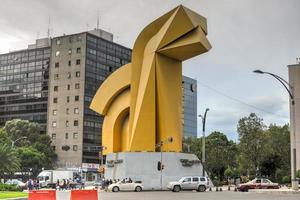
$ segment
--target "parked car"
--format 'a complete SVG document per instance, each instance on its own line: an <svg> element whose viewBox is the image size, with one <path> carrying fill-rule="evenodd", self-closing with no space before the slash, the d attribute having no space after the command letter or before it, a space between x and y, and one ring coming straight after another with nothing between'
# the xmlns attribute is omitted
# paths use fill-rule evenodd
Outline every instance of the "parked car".
<svg viewBox="0 0 300 200"><path fill-rule="evenodd" d="M194 176L189 176L187 177L182 177L179 181L169 182L167 186L169 190L171 190L174 192L178 192L182 190L196 190L200 192L205 192L206 190L206 189L210 188L210 180L208 177Z"/></svg>
<svg viewBox="0 0 300 200"><path fill-rule="evenodd" d="M133 182L131 183L123 181L118 181L120 182L114 183L108 186L108 191L116 192L123 191L132 191L141 192L143 189L143 187L141 183Z"/></svg>
<svg viewBox="0 0 300 200"><path fill-rule="evenodd" d="M243 184L239 184L237 188L239 191L246 192L250 189L279 189L279 185L278 183L274 183L269 180L265 178L256 178L248 182Z"/></svg>
<svg viewBox="0 0 300 200"><path fill-rule="evenodd" d="M5 184L10 185L16 185L17 186L22 190L26 189L26 183L23 182L17 179L11 179L10 181L9 179L6 183L5 181Z"/></svg>

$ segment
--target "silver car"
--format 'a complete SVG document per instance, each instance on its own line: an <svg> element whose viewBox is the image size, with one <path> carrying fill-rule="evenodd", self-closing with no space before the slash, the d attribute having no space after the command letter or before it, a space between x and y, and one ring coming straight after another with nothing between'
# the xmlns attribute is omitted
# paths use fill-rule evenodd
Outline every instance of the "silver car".
<svg viewBox="0 0 300 200"><path fill-rule="evenodd" d="M173 182L169 182L167 186L169 190L171 190L174 192L178 192L182 190L196 190L199 192L205 192L206 190L206 189L210 188L210 182L209 178L205 177L197 176L186 176L188 177L183 177L178 181Z"/></svg>

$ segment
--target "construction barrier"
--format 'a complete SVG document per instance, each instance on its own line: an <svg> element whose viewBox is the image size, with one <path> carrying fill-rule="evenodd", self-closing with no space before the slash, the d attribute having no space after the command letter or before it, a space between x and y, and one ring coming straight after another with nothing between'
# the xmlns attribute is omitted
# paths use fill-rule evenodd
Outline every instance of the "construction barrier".
<svg viewBox="0 0 300 200"><path fill-rule="evenodd" d="M56 191L54 190L37 190L35 191L29 191L29 196L28 200L56 200Z"/></svg>
<svg viewBox="0 0 300 200"><path fill-rule="evenodd" d="M97 190L71 190L71 200L98 200L98 194Z"/></svg>

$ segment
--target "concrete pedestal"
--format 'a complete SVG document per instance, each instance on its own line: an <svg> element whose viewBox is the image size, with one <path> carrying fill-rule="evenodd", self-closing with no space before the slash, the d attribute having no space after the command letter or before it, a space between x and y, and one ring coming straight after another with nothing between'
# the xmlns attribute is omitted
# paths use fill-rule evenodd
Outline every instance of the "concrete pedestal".
<svg viewBox="0 0 300 200"><path fill-rule="evenodd" d="M175 181L179 180L182 176L196 175L201 176L202 174L203 167L196 155L183 153L163 152L162 154L159 152L122 152L120 153L114 153L108 154L106 158L105 177L107 179L119 179L130 178L134 181L142 181L145 190L153 190L166 189L167 183L171 181ZM158 163L161 159L162 156L162 164L165 166L161 173L158 169Z"/></svg>

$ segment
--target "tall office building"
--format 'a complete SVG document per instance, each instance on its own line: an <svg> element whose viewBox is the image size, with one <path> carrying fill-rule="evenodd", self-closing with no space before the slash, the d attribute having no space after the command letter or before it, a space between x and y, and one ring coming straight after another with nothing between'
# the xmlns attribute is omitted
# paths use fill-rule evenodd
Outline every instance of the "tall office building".
<svg viewBox="0 0 300 200"><path fill-rule="evenodd" d="M300 168L300 60L299 58L299 63L294 65L290 65L288 66L289 74L289 82L292 87L293 87L294 105L290 104L290 119L291 143L291 161L292 174L294 171L293 169L299 170Z"/></svg>
<svg viewBox="0 0 300 200"><path fill-rule="evenodd" d="M81 167L83 163L99 163L99 154L101 143L101 135L103 118L89 108L90 103L96 91L105 79L114 71L131 60L131 49L122 46L113 42L113 35L100 29L69 35L65 35L51 39L38 39L36 44L30 45L27 49L0 55L0 126L3 126L7 120L18 118L40 123L42 127L41 133L46 133L52 138L52 145L58 155L58 160L57 167ZM184 136L197 137L197 101L196 80L183 76L183 114Z"/></svg>
<svg viewBox="0 0 300 200"><path fill-rule="evenodd" d="M81 166L82 163L99 163L99 154L101 143L101 131L103 118L88 108L96 91L104 80L115 70L121 66L129 62L131 57L131 50L113 42L113 35L101 30L94 30L94 31L58 37L52 39L51 50L51 66L49 72L49 86L48 123L48 133L51 137L53 141L53 145L58 155L58 166Z"/></svg>
<svg viewBox="0 0 300 200"><path fill-rule="evenodd" d="M184 137L197 137L197 81L194 79L184 76L183 77L183 86L182 84L183 90L183 127Z"/></svg>
<svg viewBox="0 0 300 200"><path fill-rule="evenodd" d="M4 126L5 122L12 119L18 118L37 122L41 124L41 133L46 133L47 113L48 87L48 74L50 59L50 39L42 39L37 41L36 44L29 45L27 49L0 55L0 126Z"/></svg>

